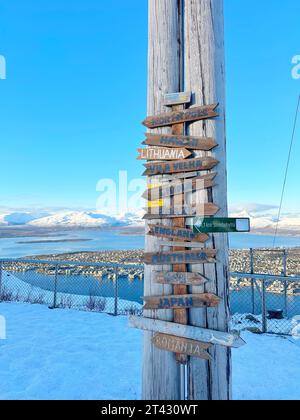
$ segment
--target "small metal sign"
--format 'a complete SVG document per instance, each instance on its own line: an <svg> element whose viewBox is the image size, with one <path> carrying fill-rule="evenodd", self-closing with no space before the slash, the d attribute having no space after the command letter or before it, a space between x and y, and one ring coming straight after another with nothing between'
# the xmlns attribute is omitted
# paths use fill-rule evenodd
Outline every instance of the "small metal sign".
<svg viewBox="0 0 300 420"><path fill-rule="evenodd" d="M181 92L179 93L170 93L165 95L164 97L163 104L166 106L171 106L185 104L189 104L191 101L192 97L192 93L190 92Z"/></svg>
<svg viewBox="0 0 300 420"><path fill-rule="evenodd" d="M218 218L210 217L208 218L196 218L194 221L194 225L193 227L194 233L246 233L250 232L250 218Z"/></svg>

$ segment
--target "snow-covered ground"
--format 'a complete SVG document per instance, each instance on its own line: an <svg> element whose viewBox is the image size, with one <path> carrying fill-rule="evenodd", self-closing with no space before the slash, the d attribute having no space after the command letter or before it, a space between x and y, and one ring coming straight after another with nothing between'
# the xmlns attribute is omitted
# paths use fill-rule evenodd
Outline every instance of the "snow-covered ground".
<svg viewBox="0 0 300 420"><path fill-rule="evenodd" d="M44 304L49 306L53 306L54 300L54 293L29 284L21 280L15 275L4 271L2 274L2 288L5 292L12 293L11 301L27 302ZM90 296L72 295L64 293L57 293L57 306L82 310L86 310L90 308ZM98 302L98 308L94 308L97 312L114 313L115 307L115 299L112 297L105 297L105 298L97 296L95 299L96 305ZM138 313L143 307L138 303L122 299L118 299L118 314L127 314L131 312Z"/></svg>
<svg viewBox="0 0 300 420"><path fill-rule="evenodd" d="M16 303L6 304L1 303L0 314L6 318L7 326L7 340L0 342L0 399L66 399L70 400L87 399L140 399L141 381L142 332L128 328L126 317L112 317L108 315L70 310L49 310L46 306ZM234 399L300 399L300 341L294 341L290 338L254 335L248 332L243 332L243 337L248 345L233 351Z"/></svg>

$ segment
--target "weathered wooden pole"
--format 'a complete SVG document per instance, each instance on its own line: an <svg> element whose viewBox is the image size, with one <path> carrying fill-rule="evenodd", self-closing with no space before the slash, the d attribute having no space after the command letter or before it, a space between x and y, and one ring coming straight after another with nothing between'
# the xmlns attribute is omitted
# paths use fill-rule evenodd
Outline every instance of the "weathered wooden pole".
<svg viewBox="0 0 300 420"><path fill-rule="evenodd" d="M216 119L192 124L190 128L190 135L203 135L215 138L219 146L213 152L213 156L220 161L217 170L216 186L208 193L204 191L199 193L199 199L203 202L214 202L220 209L218 216L228 217L227 189L226 147L225 78L224 29L224 21L223 0L184 0L185 37L184 44L185 57L184 62L185 72L185 90L190 90L195 94L194 101L197 105L219 103L218 111L220 116ZM192 288L194 293L208 292L217 294L223 301L216 309L190 310L190 325L204 327L224 332L228 332L230 314L229 305L228 236L224 234L212 235L212 240L205 245L218 249L218 261L217 265L194 266L193 270L197 271L201 270L211 281L201 288L197 287ZM191 358L189 369L189 399L196 400L228 400L232 398L231 385L231 349L215 345L210 352L213 358L213 362L208 362Z"/></svg>
<svg viewBox="0 0 300 420"><path fill-rule="evenodd" d="M148 68L148 115L155 115L168 110L163 105L163 96L167 93L180 91L180 69L181 33L180 2L176 0L149 0L149 45ZM153 333L146 332L144 339L143 384L142 397L146 400L180 400L180 367L176 362L174 354L160 350L152 344ZM160 271L160 267L147 266L145 270L145 296L172 294L172 286L165 286L154 283L154 270ZM173 311L145 311L145 316L150 318L173 321ZM146 236L146 252L160 251L160 240L154 237ZM156 131L171 134L171 128ZM163 267L167 271L171 271L171 267Z"/></svg>
<svg viewBox="0 0 300 420"><path fill-rule="evenodd" d="M192 90L194 104L201 105L220 104L218 110L220 117L186 125L185 134L215 138L219 146L212 152L194 152L198 155L213 155L220 163L217 168L216 186L212 189L199 192L197 198L200 203L214 202L220 209L218 216L227 217L227 183L226 160L225 109L225 68L224 63L223 0L149 0L149 75L148 98L148 115L153 115L168 111L162 104L163 98L166 93ZM224 234L215 234L206 245L209 248L215 248L218 252L217 264L197 265L192 266L193 271L205 275L210 281L202 286L190 287L191 293L214 293L222 299L220 305L216 308L190 310L189 325L222 332L229 332L228 236ZM191 358L188 364L188 400L231 400L231 352L229 348L215 345L209 351L213 361ZM156 348L151 341L153 333L146 332L144 341L143 400L171 400L182 398L180 386L183 373L173 354ZM161 267L146 266L145 275L145 296L158 296L172 293L172 287L154 283L154 270L158 271ZM167 311L146 311L145 316L154 319L174 321L173 312ZM147 235L146 244L146 252L158 252L160 240ZM171 133L171 128L156 132ZM162 267L162 271L170 271L172 267Z"/></svg>

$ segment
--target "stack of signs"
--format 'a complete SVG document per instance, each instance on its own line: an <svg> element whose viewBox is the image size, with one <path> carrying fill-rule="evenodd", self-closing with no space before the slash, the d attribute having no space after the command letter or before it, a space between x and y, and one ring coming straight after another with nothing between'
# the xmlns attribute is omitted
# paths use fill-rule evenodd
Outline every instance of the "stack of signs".
<svg viewBox="0 0 300 420"><path fill-rule="evenodd" d="M191 101L192 96L191 92L166 95L164 105L172 107L172 111L147 118L143 123L149 130L164 127L172 127L172 134L161 134L147 133L144 148L138 149L139 154L138 159L146 161L144 175L150 177L148 188L143 197L148 201L146 219L150 221L148 235L162 239L160 252L144 254L144 264L152 266L173 266L172 271L156 271L154 281L158 284L173 285L173 295L144 297L145 304L144 309L153 311L166 310L174 310L174 323L142 318L130 317L130 326L157 333L153 339L153 344L160 349L175 353L177 362L185 364L189 357L196 357L211 361L211 355L207 352L212 345L240 346L239 338L230 334L188 326L188 310L194 308L213 308L218 306L221 300L218 296L210 293L196 294L189 293L189 286L203 286L210 280L199 273L193 273L190 269L192 264L215 264L217 260L217 250L204 247L209 238L207 231L201 228L206 217L212 218L219 212L219 207L211 202L199 203L195 206L187 204L185 198L187 193L192 194L199 191L214 189L217 172L212 172L219 162L210 155L198 158L196 152L211 152L217 145L215 139L185 135L186 124L217 117L217 104L185 108ZM201 230L187 228L187 218L191 218L199 216L198 226ZM170 227L156 222L165 219L173 220ZM167 252L163 250L165 246L172 249Z"/></svg>

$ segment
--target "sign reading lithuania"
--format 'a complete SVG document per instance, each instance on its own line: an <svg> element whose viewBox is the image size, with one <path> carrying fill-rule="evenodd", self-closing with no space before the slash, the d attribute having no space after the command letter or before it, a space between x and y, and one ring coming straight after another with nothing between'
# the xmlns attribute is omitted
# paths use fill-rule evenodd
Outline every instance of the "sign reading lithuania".
<svg viewBox="0 0 300 420"><path fill-rule="evenodd" d="M194 228L193 226L194 233L245 233L250 232L250 219L246 218L221 218L209 217L207 218L196 218L194 221Z"/></svg>

